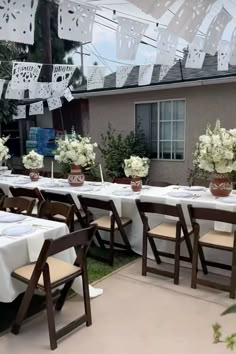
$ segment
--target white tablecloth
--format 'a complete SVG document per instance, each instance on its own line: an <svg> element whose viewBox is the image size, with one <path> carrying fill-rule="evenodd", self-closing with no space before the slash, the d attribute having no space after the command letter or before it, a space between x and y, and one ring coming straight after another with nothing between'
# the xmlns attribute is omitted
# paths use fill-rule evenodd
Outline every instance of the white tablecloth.
<svg viewBox="0 0 236 354"><path fill-rule="evenodd" d="M58 193L70 193L78 207L79 205L77 195L89 196L106 200L112 199L114 202L120 215L132 219L132 224L126 228L128 236L132 248L137 254L142 254L142 223L136 207L135 200L140 199L143 201L160 202L172 205L180 203L183 207L187 223L189 223L189 218L186 208L187 204L191 204L195 206L235 211L236 209L236 204L231 204L223 203L220 198L216 198L212 196L209 190L192 192L192 197L188 198L176 198L169 196L170 192L184 191L184 187L174 186L162 187L144 187L140 193L136 193L126 196L122 195L122 191L130 191L130 186L106 183L103 187L98 183L85 183L85 186L93 186L93 191L83 191L83 188L78 187L76 188L70 186L60 180L53 180L60 185L52 188L44 186L45 182L49 182L51 180L46 178L42 178L37 182L30 182L21 186L27 188L32 188L36 187ZM231 262L231 258L230 254L226 252L207 249L205 253L208 259L218 261ZM227 231L232 231L232 226L225 224L217 224L206 222L201 222L201 233L205 232L211 228ZM10 185L16 186L20 176L15 177L0 177L0 187L7 193ZM165 251L173 251L173 246L171 242L157 240L158 249ZM163 217L153 214L150 218L150 227L155 226L163 220ZM184 243L181 252L187 254ZM149 249L148 254L150 258L154 258ZM120 195L117 194L120 190ZM116 192L116 195L112 193Z"/></svg>
<svg viewBox="0 0 236 354"><path fill-rule="evenodd" d="M21 292L25 291L26 286L21 282L11 277L11 272L17 268L22 266L37 259L40 250L45 239L48 238L56 239L68 233L68 227L63 223L56 222L30 217L27 216L23 221L12 223L0 223L0 267L1 271L0 294L0 302L12 302ZM34 232L28 235L16 237L7 237L2 235L3 230L11 226L19 226L21 225L32 225ZM70 249L57 255L57 257L72 264L75 259L75 253L74 249ZM0 212L1 214L6 212Z"/></svg>

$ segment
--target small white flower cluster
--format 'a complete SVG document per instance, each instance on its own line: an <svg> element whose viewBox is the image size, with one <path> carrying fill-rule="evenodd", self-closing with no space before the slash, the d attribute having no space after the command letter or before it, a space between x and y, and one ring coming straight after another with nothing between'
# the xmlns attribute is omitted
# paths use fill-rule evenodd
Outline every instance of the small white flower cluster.
<svg viewBox="0 0 236 354"><path fill-rule="evenodd" d="M23 156L23 159L22 159L24 167L27 169L31 169L31 170L35 169L39 169L43 167L43 162L44 156L37 153L33 150L29 152L28 155Z"/></svg>
<svg viewBox="0 0 236 354"><path fill-rule="evenodd" d="M206 134L199 137L199 142L196 146L196 150L194 154L195 158L193 162L195 166L197 166L201 169L211 173L230 173L236 170L236 129L227 130L220 127L220 121L218 120L214 129L212 130L210 126L207 127Z"/></svg>
<svg viewBox="0 0 236 354"><path fill-rule="evenodd" d="M9 137L8 135L8 137L4 137L0 138L0 161L3 161L8 159L12 156L9 155L9 148L4 144L8 141Z"/></svg>
<svg viewBox="0 0 236 354"><path fill-rule="evenodd" d="M75 135L70 138L66 137L65 140L59 139L57 142L58 147L56 152L55 159L57 161L60 163L71 164L79 165L83 167L89 167L94 165L96 156L94 152L94 148L97 147L97 143L91 143L91 138L78 136L78 139Z"/></svg>
<svg viewBox="0 0 236 354"><path fill-rule="evenodd" d="M150 160L147 158L141 158L137 156L131 156L130 159L128 159L124 160L124 171L126 176L129 177L146 177L148 174L149 170Z"/></svg>

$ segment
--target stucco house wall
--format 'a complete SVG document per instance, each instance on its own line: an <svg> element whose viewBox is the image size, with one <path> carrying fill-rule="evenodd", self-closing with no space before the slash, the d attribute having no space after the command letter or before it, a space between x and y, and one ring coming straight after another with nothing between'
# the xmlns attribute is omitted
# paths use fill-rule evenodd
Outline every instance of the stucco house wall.
<svg viewBox="0 0 236 354"><path fill-rule="evenodd" d="M185 161L168 161L152 160L150 176L153 180L165 181L173 183L186 183L188 173L188 169L192 167L193 154L194 146L200 134L203 134L207 123L215 123L216 119L220 119L225 128L236 128L236 83L229 83L227 84L219 84L197 87L193 87L163 90L148 92L128 93L116 95L109 95L89 98L90 122L90 135L98 144L101 140L101 134L106 132L109 121L117 132L125 134L135 129L135 103L141 103L150 101L172 99L178 98L186 100L185 150Z"/></svg>

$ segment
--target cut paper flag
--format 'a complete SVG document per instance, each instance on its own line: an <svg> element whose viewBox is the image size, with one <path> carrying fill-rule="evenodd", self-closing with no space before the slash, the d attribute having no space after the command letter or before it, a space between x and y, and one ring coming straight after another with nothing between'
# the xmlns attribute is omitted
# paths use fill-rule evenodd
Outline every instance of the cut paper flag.
<svg viewBox="0 0 236 354"><path fill-rule="evenodd" d="M29 113L29 115L40 115L44 114L44 110L43 101L39 101L41 102L38 102L30 104Z"/></svg>
<svg viewBox="0 0 236 354"><path fill-rule="evenodd" d="M166 65L161 65L159 75L159 81L161 81L165 78L172 66Z"/></svg>
<svg viewBox="0 0 236 354"><path fill-rule="evenodd" d="M17 109L16 115L13 115L13 120L21 119L25 119L26 117L26 105L19 105L18 104Z"/></svg>
<svg viewBox="0 0 236 354"><path fill-rule="evenodd" d="M205 41L203 49L203 51L210 54L211 55L215 55L216 52L218 48L219 43L221 39L225 29L228 24L232 19L232 16L226 11L224 7L223 7L220 12L213 20L210 25L208 29L205 37Z"/></svg>
<svg viewBox="0 0 236 354"><path fill-rule="evenodd" d="M34 82L37 82L41 71L42 65L42 64L33 63L21 62L13 62L12 75L11 84L12 82L12 87L16 88L17 89L28 89L30 85Z"/></svg>
<svg viewBox="0 0 236 354"><path fill-rule="evenodd" d="M104 87L104 82L105 68L104 66L94 65L92 66L88 66L87 85L87 90L90 90L102 88Z"/></svg>
<svg viewBox="0 0 236 354"><path fill-rule="evenodd" d="M53 98L48 98L47 100L49 111L55 110L56 109L62 107L62 103L60 97L51 97Z"/></svg>
<svg viewBox="0 0 236 354"><path fill-rule="evenodd" d="M53 67L52 78L52 82L51 87L53 96L62 96L65 89L67 88L77 66L73 65L66 65L54 64Z"/></svg>
<svg viewBox="0 0 236 354"><path fill-rule="evenodd" d="M35 99L39 98L42 99L46 99L52 96L52 94L51 83L45 82L35 82L30 85L29 92L29 98L31 99Z"/></svg>
<svg viewBox="0 0 236 354"><path fill-rule="evenodd" d="M38 0L0 0L0 24L1 22L0 31L0 40L10 41L32 45L34 42L35 18L35 15L38 4Z"/></svg>
<svg viewBox="0 0 236 354"><path fill-rule="evenodd" d="M173 66L175 59L176 52L176 48L178 43L178 38L175 34L170 32L167 30L159 30L157 40L157 51L156 64L162 65Z"/></svg>
<svg viewBox="0 0 236 354"><path fill-rule="evenodd" d="M50 83L51 88L52 96L58 97L63 96L64 92L64 91L67 86L65 81L61 82L54 82Z"/></svg>
<svg viewBox="0 0 236 354"><path fill-rule="evenodd" d="M152 4L150 12L149 12L152 16L153 17L158 20L159 19L170 9L172 5L176 3L176 0L154 0L153 2L152 0Z"/></svg>
<svg viewBox="0 0 236 354"><path fill-rule="evenodd" d="M202 48L204 44L204 39L200 37L195 37L195 38L192 44L190 44L185 66L187 68L201 69L203 65L205 58L206 53L204 52L203 52Z"/></svg>
<svg viewBox="0 0 236 354"><path fill-rule="evenodd" d="M129 65L125 66L118 66L116 72L116 86L117 88L122 87L124 86L127 80L129 75L131 72L133 68L133 65Z"/></svg>
<svg viewBox="0 0 236 354"><path fill-rule="evenodd" d="M11 83L11 80L8 84L7 89L5 94L5 98L8 99L20 100L24 99L24 89L15 89L11 88L13 87Z"/></svg>
<svg viewBox="0 0 236 354"><path fill-rule="evenodd" d="M131 3L140 9L144 12L148 14L149 13L150 13L154 2L156 1L153 0L149 1L139 0L129 0L130 4Z"/></svg>
<svg viewBox="0 0 236 354"><path fill-rule="evenodd" d="M117 22L118 20L118 25L116 35L116 46L117 58L121 60L131 60L131 61L135 60L139 44L144 34L148 27L148 24L142 22L131 20L130 18L122 17L118 17Z"/></svg>
<svg viewBox="0 0 236 354"><path fill-rule="evenodd" d="M2 95L4 84L5 84L5 80L1 79L0 80L0 100Z"/></svg>
<svg viewBox="0 0 236 354"><path fill-rule="evenodd" d="M168 26L168 29L170 32L177 33L179 37L183 38L185 40L190 43L192 42L205 17L209 12L212 6L215 1L213 0L186 0L179 9L173 17L171 21Z"/></svg>
<svg viewBox="0 0 236 354"><path fill-rule="evenodd" d="M145 85L149 85L151 83L152 77L154 66L153 64L150 64L146 65L140 65L139 69L139 73L138 84L140 86Z"/></svg>
<svg viewBox="0 0 236 354"><path fill-rule="evenodd" d="M71 102L74 98L72 94L70 89L68 87L64 92L64 96L68 102Z"/></svg>
<svg viewBox="0 0 236 354"><path fill-rule="evenodd" d="M58 13L58 36L62 39L66 39L71 41L82 42L92 41L93 33L93 27L95 19L96 11L96 7L87 4L74 2L74 1L65 0L60 3Z"/></svg>
<svg viewBox="0 0 236 354"><path fill-rule="evenodd" d="M218 48L218 63L217 70L220 71L228 71L229 67L230 55L230 43L226 41L221 41Z"/></svg>

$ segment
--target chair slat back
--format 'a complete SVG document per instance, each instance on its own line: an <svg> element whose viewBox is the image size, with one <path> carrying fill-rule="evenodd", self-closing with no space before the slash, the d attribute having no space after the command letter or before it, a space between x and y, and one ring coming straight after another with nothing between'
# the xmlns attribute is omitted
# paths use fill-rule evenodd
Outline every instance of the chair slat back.
<svg viewBox="0 0 236 354"><path fill-rule="evenodd" d="M112 182L114 183L121 184L130 184L131 182L131 178L125 177L121 178L115 177Z"/></svg>
<svg viewBox="0 0 236 354"><path fill-rule="evenodd" d="M74 201L72 197L69 193L65 194L60 194L46 191L42 190L41 192L45 200L60 202L71 205L74 205Z"/></svg>
<svg viewBox="0 0 236 354"><path fill-rule="evenodd" d="M174 206L170 205L163 204L159 203L143 202L139 200L136 200L136 204L138 209L140 213L154 213L158 214L171 216L179 218L179 205Z"/></svg>
<svg viewBox="0 0 236 354"><path fill-rule="evenodd" d="M95 208L104 210L108 211L112 211L112 209L111 205L113 201L111 200L106 201L92 198L88 198L80 196L78 196L78 198L83 209L85 214L89 207L90 208Z"/></svg>
<svg viewBox="0 0 236 354"><path fill-rule="evenodd" d="M215 209L205 208L201 208L193 207L192 205L188 205L189 214L192 222L192 223L197 221L195 220L202 220L215 221L227 223L236 225L236 212L227 211Z"/></svg>
<svg viewBox="0 0 236 354"><path fill-rule="evenodd" d="M38 216L41 218L45 218L49 220L52 220L66 223L70 230L73 230L74 222L74 205L69 205L64 203L52 201L44 200L41 204L39 208ZM61 215L65 219L60 219L56 216Z"/></svg>
<svg viewBox="0 0 236 354"><path fill-rule="evenodd" d="M6 211L9 210L12 212L19 214L24 212L28 215L31 215L34 207L36 203L36 200L34 199L29 199L31 200L21 197L4 197L1 205L1 209Z"/></svg>
<svg viewBox="0 0 236 354"><path fill-rule="evenodd" d="M30 189L25 188L21 187L14 187L10 186L9 189L13 197L26 197L34 199L36 199L40 202L44 200L44 198L42 194L38 188Z"/></svg>

